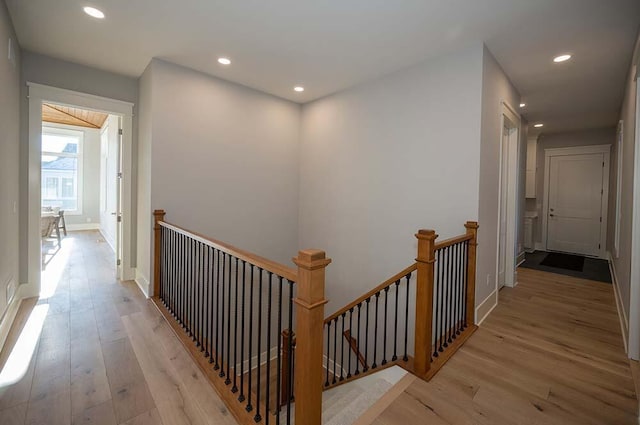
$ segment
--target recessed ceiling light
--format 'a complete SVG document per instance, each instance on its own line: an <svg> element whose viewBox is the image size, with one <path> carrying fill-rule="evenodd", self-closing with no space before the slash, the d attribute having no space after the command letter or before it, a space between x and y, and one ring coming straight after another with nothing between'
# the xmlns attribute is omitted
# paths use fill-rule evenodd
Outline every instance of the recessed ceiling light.
<svg viewBox="0 0 640 425"><path fill-rule="evenodd" d="M100 19L104 19L105 15L102 11L96 8L87 6L83 8L84 12L88 15L95 18Z"/></svg>
<svg viewBox="0 0 640 425"><path fill-rule="evenodd" d="M520 108L523 108L527 105L525 103L520 103Z"/></svg>
<svg viewBox="0 0 640 425"><path fill-rule="evenodd" d="M225 57L222 57L218 58L218 63L222 64L223 65L230 65L231 63L230 59L229 59Z"/></svg>
<svg viewBox="0 0 640 425"><path fill-rule="evenodd" d="M294 91L299 92L303 92L305 90L304 87L300 86L296 86L295 88L294 86Z"/></svg>
<svg viewBox="0 0 640 425"><path fill-rule="evenodd" d="M534 124L535 129L536 128L540 128L544 126L544 124L540 123L536 124Z"/></svg>
<svg viewBox="0 0 640 425"><path fill-rule="evenodd" d="M572 56L569 54L562 54L564 55L560 55L554 58L553 61L556 63L564 62L570 59L571 59Z"/></svg>

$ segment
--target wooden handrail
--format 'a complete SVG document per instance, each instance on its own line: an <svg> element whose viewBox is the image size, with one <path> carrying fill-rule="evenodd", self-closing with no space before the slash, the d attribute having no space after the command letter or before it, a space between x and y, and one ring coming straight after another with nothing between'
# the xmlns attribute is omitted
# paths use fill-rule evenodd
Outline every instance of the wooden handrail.
<svg viewBox="0 0 640 425"><path fill-rule="evenodd" d="M227 243L205 236L201 234L161 220L158 224L199 241L207 245L224 252L232 256L280 276L293 282L296 282L298 278L297 272L295 269L241 249Z"/></svg>
<svg viewBox="0 0 640 425"><path fill-rule="evenodd" d="M451 246L461 242L473 240L473 235L471 234L464 234L459 236L447 239L439 242L434 245L434 250L437 250L445 248L449 246Z"/></svg>
<svg viewBox="0 0 640 425"><path fill-rule="evenodd" d="M408 274L416 270L417 268L417 263L414 263L400 272L385 281L373 289L369 291L352 302L348 304L330 316L325 319L324 323L326 324L340 316L348 311L352 308L363 302L367 299L373 296L378 292L382 291L388 286L394 283L398 280L404 278Z"/></svg>

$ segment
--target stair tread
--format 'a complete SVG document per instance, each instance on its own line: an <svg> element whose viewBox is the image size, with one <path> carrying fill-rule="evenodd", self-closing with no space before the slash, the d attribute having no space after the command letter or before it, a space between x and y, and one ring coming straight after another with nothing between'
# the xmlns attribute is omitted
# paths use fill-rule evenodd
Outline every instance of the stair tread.
<svg viewBox="0 0 640 425"><path fill-rule="evenodd" d="M344 402L335 405L336 410L334 414L330 415L323 415L323 423L327 425L346 425L351 424L367 410L385 393L394 385L384 379L378 379L365 387L355 388L353 392L356 394L355 398L345 398Z"/></svg>

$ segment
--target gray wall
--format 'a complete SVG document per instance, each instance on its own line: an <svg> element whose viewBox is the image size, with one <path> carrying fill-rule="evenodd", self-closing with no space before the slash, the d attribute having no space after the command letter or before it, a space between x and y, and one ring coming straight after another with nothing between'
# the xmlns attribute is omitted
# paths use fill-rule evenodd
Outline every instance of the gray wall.
<svg viewBox="0 0 640 425"><path fill-rule="evenodd" d="M479 172L482 47L478 44L307 104L303 106L300 160L300 248L323 248L333 260L327 271L328 314L414 262L417 246L414 234L421 228L434 228L442 239L465 233L464 221L478 219L478 176Z"/></svg>
<svg viewBox="0 0 640 425"><path fill-rule="evenodd" d="M512 109L517 108L520 102L519 94L488 49L484 47L482 75L482 121L480 163L479 186L479 219L476 294L477 306L490 296L495 289L496 283L496 268L497 260L499 203L500 195L500 155L502 136L502 101L506 102ZM520 142L521 147L520 152L526 149L526 140L521 137ZM519 180L520 184L524 178L524 167L521 166ZM522 235L522 231L517 231L516 235ZM523 223L520 219L516 223ZM519 160L522 164L522 155Z"/></svg>
<svg viewBox="0 0 640 425"><path fill-rule="evenodd" d="M28 207L28 116L27 82L31 82L134 103L138 103L138 83L137 79L116 74L34 53L24 50L21 75L20 144L20 184L21 188L20 201L20 208L26 211ZM21 283L27 277L27 215L23 214L20 221L20 269ZM134 106L133 129L133 157L135 162L137 148L137 114ZM132 196L132 216L136 218L136 170L134 166L132 178L133 191ZM135 235L132 235L132 255L135 260ZM135 223L132 223L132 229L135 229Z"/></svg>
<svg viewBox="0 0 640 425"><path fill-rule="evenodd" d="M151 209L161 208L167 210L167 220L185 227L292 266L291 258L297 254L298 238L298 161L300 105L163 61L153 60L149 75L143 76L143 108L150 104L149 116L143 116L140 159L150 154L151 162L150 175L141 176L140 193L146 203L150 198ZM151 277L148 269L141 266L143 278ZM151 181L150 194L144 192L147 181ZM149 238L138 241L142 247L150 243ZM140 224L150 230L150 224ZM150 92L146 86L150 78Z"/></svg>
<svg viewBox="0 0 640 425"><path fill-rule="evenodd" d="M638 56L640 41L639 37L636 47L634 62L630 69L626 86L624 100L622 106L620 119L624 121L623 134L624 138L623 147L622 184L620 244L619 257L612 260L618 281L618 287L627 319L629 319L630 307L630 281L632 252L631 247L633 204L634 157L636 148L635 143L636 137L635 133L636 125L636 79L638 68L637 64L640 60Z"/></svg>
<svg viewBox="0 0 640 425"><path fill-rule="evenodd" d="M19 136L20 70L21 58L15 35L4 1L0 1L0 321L7 308L6 289L9 284L18 285L18 258L19 235L18 231L19 219L18 211L19 205ZM16 50L16 57L15 64L8 60L8 41L10 37Z"/></svg>
<svg viewBox="0 0 640 425"><path fill-rule="evenodd" d="M598 145L610 145L614 144L616 137L616 128L607 128L548 134L541 134L538 138L536 160L536 199L527 199L527 210L538 212L538 217L535 221L534 234L534 242L538 243L542 243L542 222L544 190L545 158L545 149L583 146ZM610 158L610 177L608 215L609 224L608 231L608 241L611 241L612 231L615 216L616 158L615 150L612 148ZM607 250L612 250L608 242Z"/></svg>
<svg viewBox="0 0 640 425"><path fill-rule="evenodd" d="M82 132L83 134L82 159L82 213L76 215L65 213L65 222L67 226L93 224L97 225L100 221L99 207L100 205L100 130L83 127L50 123L43 123L43 127L69 129Z"/></svg>

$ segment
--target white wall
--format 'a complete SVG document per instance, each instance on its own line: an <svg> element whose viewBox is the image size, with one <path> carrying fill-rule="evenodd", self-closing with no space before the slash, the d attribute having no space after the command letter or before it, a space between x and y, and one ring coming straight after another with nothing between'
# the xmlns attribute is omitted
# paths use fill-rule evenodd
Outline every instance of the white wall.
<svg viewBox="0 0 640 425"><path fill-rule="evenodd" d="M67 226L82 225L98 225L100 221L99 206L99 179L100 157L100 130L83 127L50 123L43 123L43 127L67 129L83 132L82 161L82 214L76 214L65 213L65 222Z"/></svg>
<svg viewBox="0 0 640 425"><path fill-rule="evenodd" d="M624 122L623 134L624 138L623 147L622 184L620 244L619 257L612 260L618 281L618 288L626 316L630 321L630 309L631 289L630 285L631 259L633 200L634 160L636 145L636 92L638 65L640 61L640 39L639 37L636 47L633 63L629 72L620 117ZM612 166L612 175L617 176L617 168ZM634 327L638 324L628 324ZM640 308L637 304L634 308ZM638 302L634 298L634 303Z"/></svg>
<svg viewBox="0 0 640 425"><path fill-rule="evenodd" d="M536 210L538 214L534 230L534 241L537 243L542 243L542 223L544 188L545 160L545 149L598 145L610 145L614 144L616 137L616 128L607 128L586 130L548 134L541 134L538 138L536 160L537 164L536 183L536 196L535 200L529 200L528 204L531 210ZM615 166L616 158L615 151L612 149L610 157L611 159L610 175L609 179L610 185L610 194L608 216L610 221L609 224L613 223L615 216L615 193L616 175ZM611 240L611 226L609 226L608 233L608 241Z"/></svg>
<svg viewBox="0 0 640 425"><path fill-rule="evenodd" d="M327 271L327 296L330 301L326 311L330 313L414 262L417 244L414 234L421 228L437 229L441 239L465 233L463 224L478 217L478 176L479 172L482 47L476 45L310 103L303 106L300 160L300 205L299 220L300 248L323 248L333 260Z"/></svg>
<svg viewBox="0 0 640 425"><path fill-rule="evenodd" d="M151 162L150 176L141 176L143 182L139 187L145 203L149 198L151 208L138 214L151 216L151 209L166 209L168 221L289 265L297 252L298 206L298 152L300 105L163 61L154 60L142 79L143 107L149 104L152 115L143 117L140 157L150 154ZM144 278L150 277L150 271L141 264L140 271ZM147 181L151 182L150 195L143 192ZM148 237L139 241L141 245L151 243ZM146 237L146 229L138 235ZM145 164L139 164L141 174Z"/></svg>
<svg viewBox="0 0 640 425"><path fill-rule="evenodd" d="M0 236L0 322L7 308L6 289L9 284L17 287L18 279L18 265L19 259L17 247L19 246L19 187L18 183L19 173L19 136L20 74L21 57L13 28L4 2L0 1ZM16 55L15 64L8 60L8 51L9 37L13 40Z"/></svg>
<svg viewBox="0 0 640 425"><path fill-rule="evenodd" d="M104 71L30 52L24 51L21 72L20 140L20 210L29 211L28 188L28 149L29 145L28 112L27 82L31 82L129 102L137 103L138 93L138 84L137 79ZM22 214L20 221L20 281L24 283L27 278L27 243L28 237L27 214ZM137 148L137 113L134 106L133 129L133 160L135 164ZM135 218L136 198L136 170L134 166L132 180L133 192L131 196L132 212ZM131 244L132 255L135 260L135 232L133 232ZM131 227L135 229L135 222Z"/></svg>
<svg viewBox="0 0 640 425"><path fill-rule="evenodd" d="M482 120L479 181L479 220L477 262L476 297L476 305L480 304L492 294L496 285L496 268L497 260L499 203L500 169L500 153L502 137L502 107L501 102L506 102L516 113L521 97L489 50L485 46L483 50L482 77ZM521 136L519 142L521 147L520 152L526 151L526 139ZM519 163L521 163L519 181L524 180L524 169L521 155ZM524 198L524 192L519 194ZM516 233L521 235L522 231Z"/></svg>
<svg viewBox="0 0 640 425"><path fill-rule="evenodd" d="M151 230L152 226L151 207L151 147L153 131L152 120L152 78L154 61L147 66L139 81L139 127L137 157L137 192L138 196L137 203L137 237L138 245L136 250L137 260L136 279L143 288L148 287L151 267Z"/></svg>

